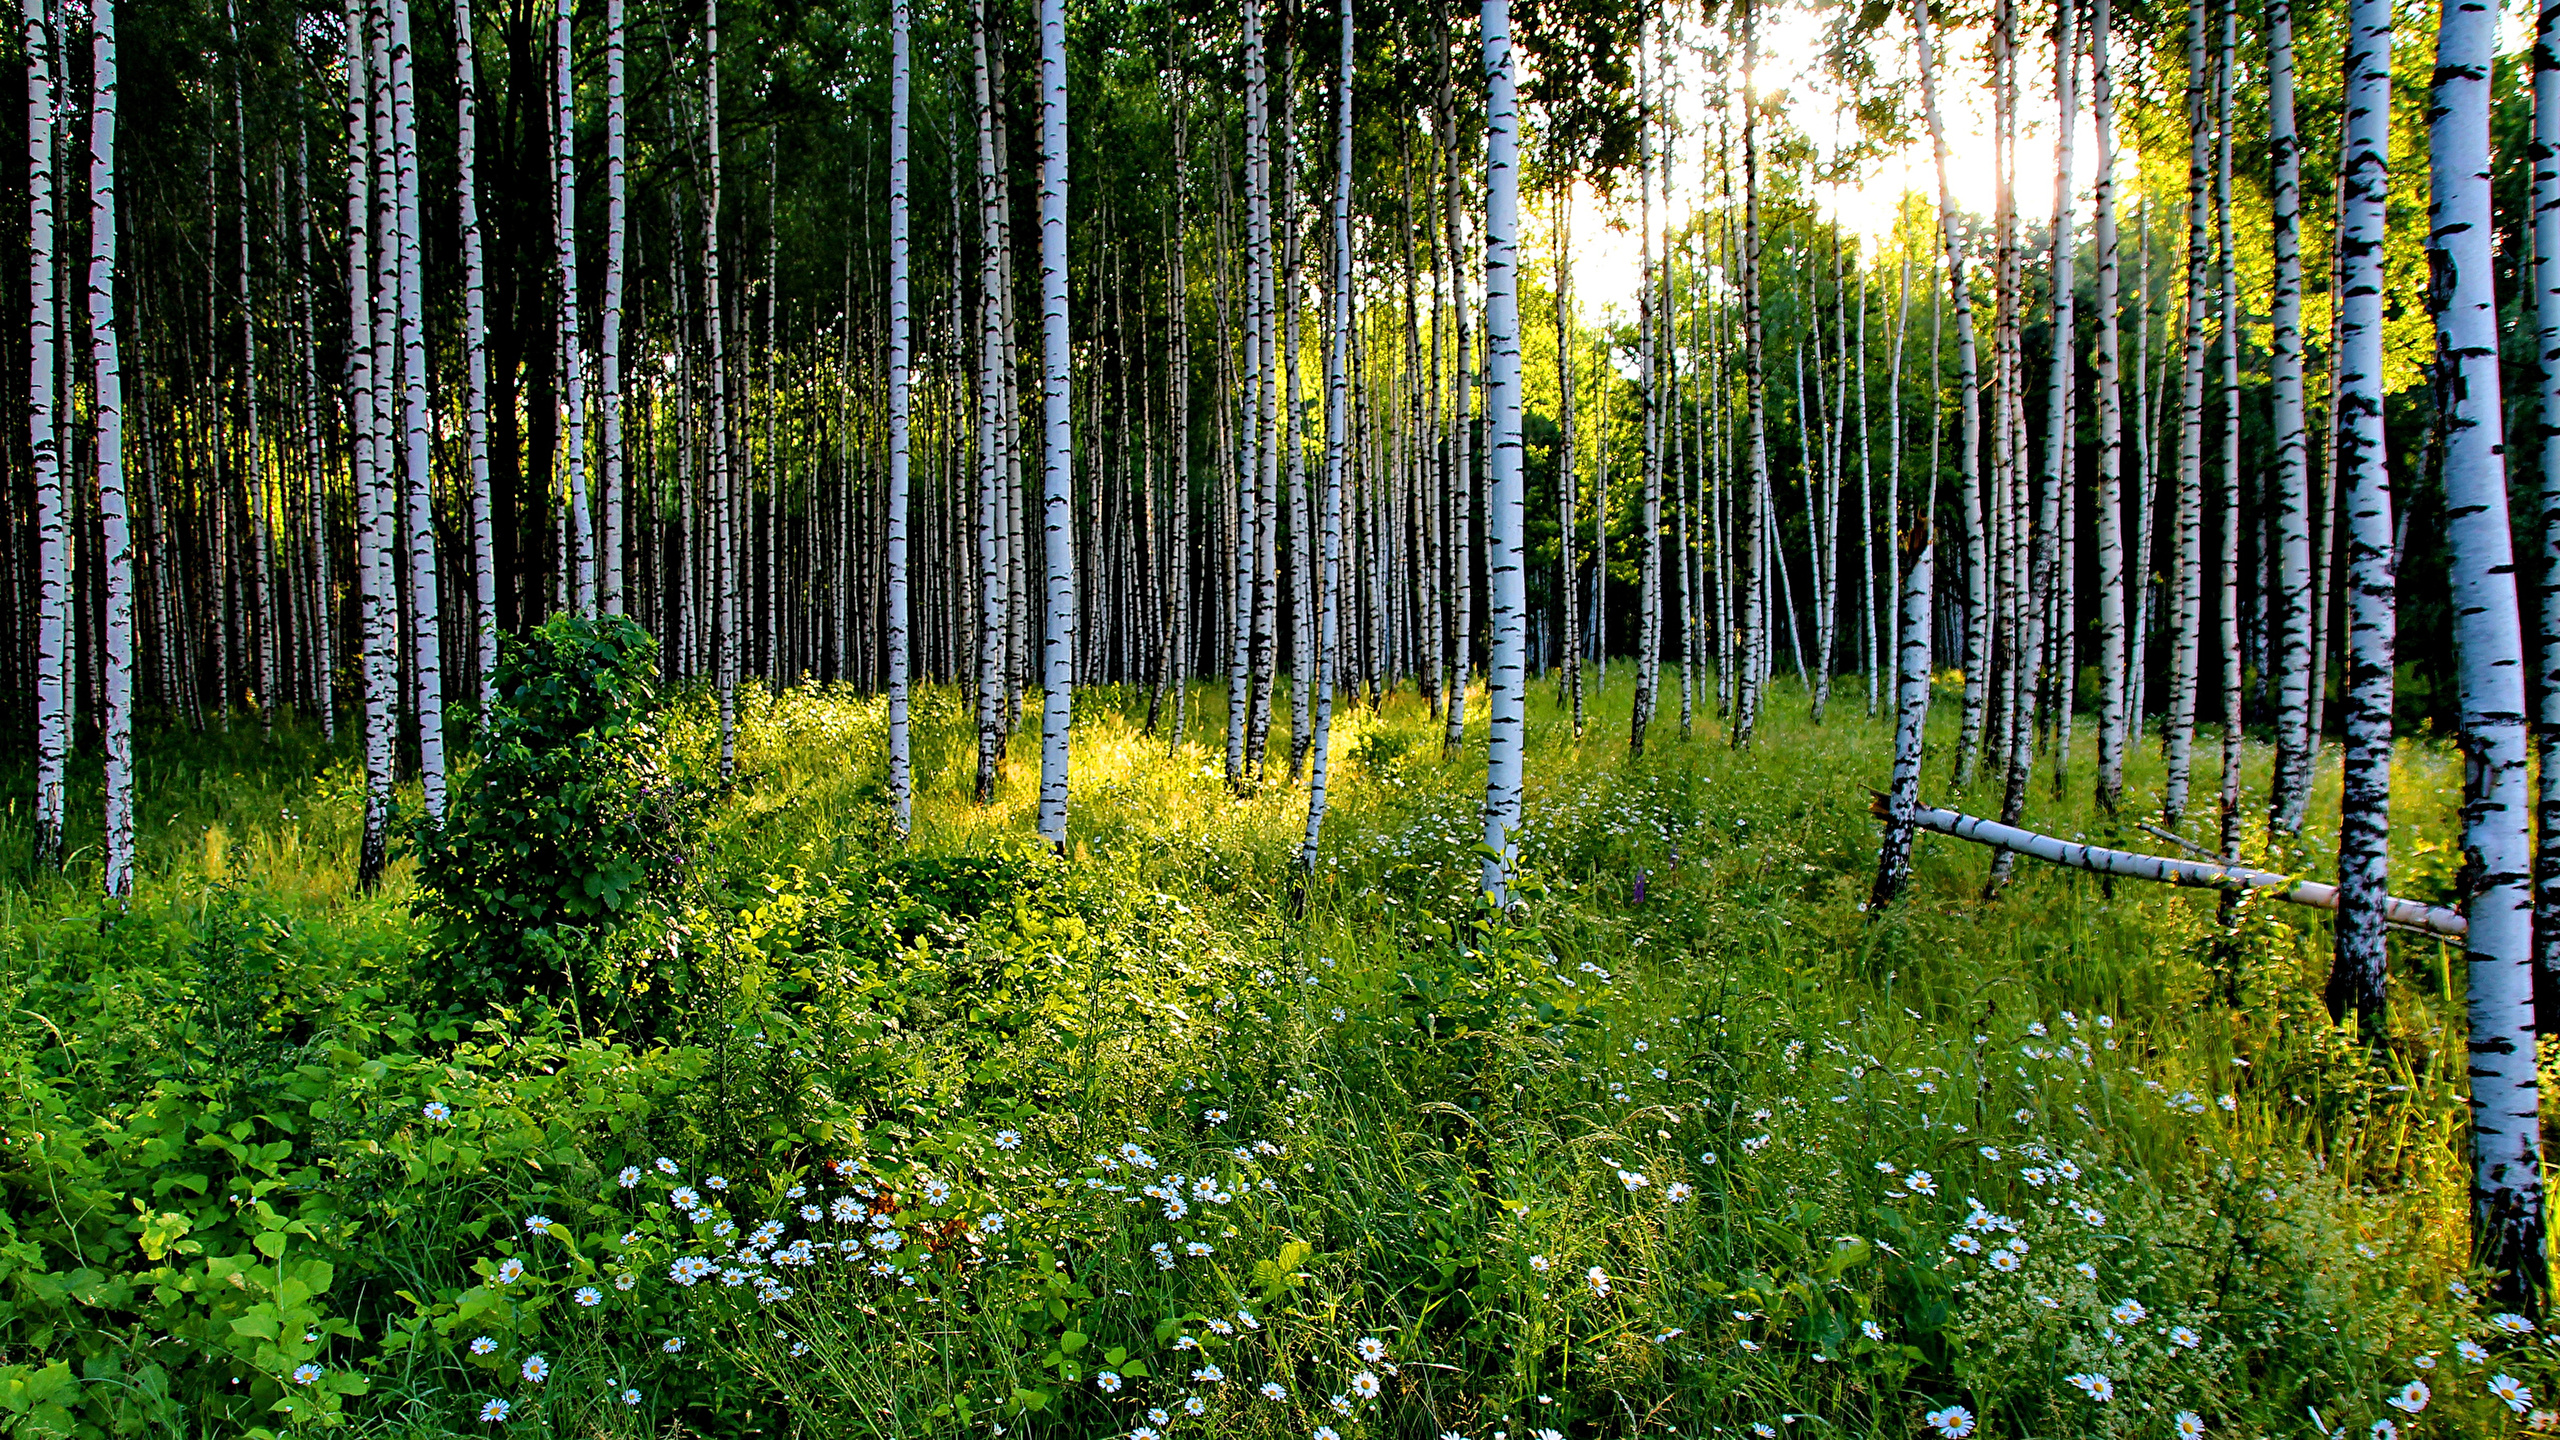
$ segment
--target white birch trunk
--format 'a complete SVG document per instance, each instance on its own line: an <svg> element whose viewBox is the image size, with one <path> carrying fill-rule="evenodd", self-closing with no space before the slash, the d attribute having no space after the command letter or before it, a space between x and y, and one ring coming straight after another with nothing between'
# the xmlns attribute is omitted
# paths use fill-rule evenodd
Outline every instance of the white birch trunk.
<svg viewBox="0 0 2560 1440"><path fill-rule="evenodd" d="M1978 354L1959 215L1952 192L1949 151L1937 98L1935 55L1926 10L1920 0L1914 0L1912 15L1925 114L1931 138L1938 184L1941 240L1949 266L1949 293L1955 318L1959 363L1958 411L1960 488L1966 523L1965 605L1962 709L1953 784L1960 789L1968 785L1982 740L1988 677L1989 562L1981 480Z"/></svg>
<svg viewBox="0 0 2560 1440"><path fill-rule="evenodd" d="M574 155L575 83L572 68L571 7L567 0L557 0L553 47L555 106L553 131L556 186L556 241L560 293L559 338L565 405L563 427L569 550L561 559L567 571L569 604L582 611L592 611L595 597L592 526L587 487L585 362L579 306L576 182Z"/></svg>
<svg viewBox="0 0 2560 1440"><path fill-rule="evenodd" d="M91 243L88 288L92 348L95 464L105 586L103 678L100 726L103 753L103 891L112 898L130 896L135 880L135 771L134 738L135 576L130 512L123 469L122 359L115 288L118 250L118 166L116 144L118 77L115 0L94 0L92 49L93 67L90 143Z"/></svg>
<svg viewBox="0 0 2560 1440"><path fill-rule="evenodd" d="M469 471L474 577L474 610L478 693L484 710L492 698L497 655L496 582L489 446L483 238L476 182L478 85L471 0L456 0L454 14L459 92L457 125L459 165L457 189L464 270L464 336L466 392L463 413Z"/></svg>
<svg viewBox="0 0 2560 1440"><path fill-rule="evenodd" d="M607 117L606 134L607 228L601 323L600 415L602 436L599 448L600 530L597 539L597 604L606 614L624 613L625 491L627 487L624 436L623 318L626 250L627 117L624 0L606 0ZM893 130L904 122L893 119Z"/></svg>
<svg viewBox="0 0 2560 1440"><path fill-rule="evenodd" d="M2169 710L2164 733L2166 770L2162 813L2169 828L2177 829L2187 808L2202 651L2202 472L2206 347L2204 328L2210 255L2209 164L2211 129L2206 89L2205 0L2189 0L2187 114L2190 135L2185 296L2183 308L2179 443L2175 517L2178 614L2172 656Z"/></svg>
<svg viewBox="0 0 2560 1440"><path fill-rule="evenodd" d="M995 127L985 5L982 0L972 8L980 223L980 351L978 377L976 551L979 607L976 624L978 753L975 796L978 804L992 805L1005 744L1009 706L1005 676L1007 589L1001 542L1004 519L1001 446L1004 353L1003 292L1006 284L1000 236L1005 195L995 156Z"/></svg>
<svg viewBox="0 0 2560 1440"><path fill-rule="evenodd" d="M55 76L45 0L24 0L23 31L27 60L29 199L29 435L37 535L36 776L35 859L40 866L59 867L63 859L66 792L73 720L68 676L73 596L71 533L56 410L58 356L55 235Z"/></svg>
<svg viewBox="0 0 2560 1440"><path fill-rule="evenodd" d="M2384 241L2389 181L2392 18L2388 0L2350 0L2344 69L2345 177L2339 239L2342 275L2337 371L2340 462L2346 520L2347 651L2344 684L2346 742L2338 849L2340 898L2337 947L2327 993L2332 1014L2355 1010L2369 1039L2380 1041L2388 957L2381 906L2387 892L2395 614L2391 489L2383 410Z"/></svg>
<svg viewBox="0 0 2560 1440"><path fill-rule="evenodd" d="M2102 809L2112 816L2121 804L2127 739L2126 564L2123 512L2124 419L2119 303L2121 286L2116 212L2114 79L2110 51L2110 0L2091 0L2092 104L2097 155L2094 190L2098 480L2095 514L2098 580L2096 636L2099 659L2098 771L2096 796Z"/></svg>
<svg viewBox="0 0 2560 1440"><path fill-rule="evenodd" d="M2272 663L2278 682L2276 729L2278 748L2270 807L2271 830L2282 835L2297 834L2303 822L2317 737L2313 729L2311 578L2310 506L2301 325L2302 277L2299 224L2299 144L2294 107L2295 81L2291 0L2269 0L2266 10L2270 139L2273 278L2271 355L2279 596L2279 646Z"/></svg>
<svg viewBox="0 0 2560 1440"><path fill-rule="evenodd" d="M887 650L889 747L888 776L895 830L902 838L912 827L912 775L909 726L910 641L909 626L910 353L912 321L910 295L910 159L911 11L908 0L891 0L892 48L889 154L889 317L887 397L888 505L886 527Z"/></svg>
<svg viewBox="0 0 2560 1440"><path fill-rule="evenodd" d="M1043 365L1043 517L1047 600L1042 654L1044 690L1042 764L1038 822L1042 839L1064 850L1068 818L1072 664L1077 618L1075 611L1075 558L1071 544L1072 447L1067 290L1067 108L1064 0L1041 0L1041 174L1040 199Z"/></svg>
<svg viewBox="0 0 2560 1440"><path fill-rule="evenodd" d="M1521 372L1517 260L1518 202L1518 129L1508 0L1484 0L1481 13L1481 39L1488 89L1486 252L1487 410L1489 475L1487 508L1490 657L1488 672L1488 765L1483 834L1482 887L1496 906L1507 902L1509 878L1516 866L1523 797L1522 763L1525 750L1526 650L1525 516L1521 435Z"/></svg>
<svg viewBox="0 0 2560 1440"><path fill-rule="evenodd" d="M446 800L446 764L443 738L440 611L430 455L419 190L419 166L413 98L413 63L410 0L390 0L395 203L397 219L398 314L403 414L402 490L406 509L411 641L422 793L428 819L441 820Z"/></svg>
<svg viewBox="0 0 2560 1440"><path fill-rule="evenodd" d="M1745 204L1741 263L1747 421L1745 492L1741 527L1736 540L1736 588L1740 596L1739 659L1736 678L1732 745L1739 750L1752 744L1761 697L1767 614L1766 555L1768 467L1764 330L1760 291L1760 218L1757 65L1757 0L1745 0L1743 73ZM1604 528L1599 567L1605 593L1606 553ZM1605 527L1605 503L1599 506Z"/></svg>
<svg viewBox="0 0 2560 1440"><path fill-rule="evenodd" d="M2497 15L2470 0L2446 0L2441 9L2430 118L2429 300L2437 321L2436 377L2466 777L2464 819L2467 983L2474 1253L2497 1274L2496 1293L2515 1304L2544 1294L2546 1274L2533 996L2530 776L2524 654L2509 512L2499 368L2500 330L2493 274L2491 86Z"/></svg>
<svg viewBox="0 0 2560 1440"><path fill-rule="evenodd" d="M1321 521L1321 569L1317 584L1319 616L1315 629L1315 653L1305 670L1314 685L1307 827L1299 858L1303 885L1313 876L1328 798L1330 723L1339 662L1340 615L1345 589L1341 578L1342 504L1351 445L1350 350L1353 320L1351 211L1353 135L1354 19L1351 0L1341 0L1338 11L1339 48L1335 105L1335 179L1331 208L1331 269L1328 283L1326 452Z"/></svg>
<svg viewBox="0 0 2560 1440"><path fill-rule="evenodd" d="M724 178L720 101L718 0L705 0L705 78L709 184L704 204L705 290L704 322L708 332L709 472L705 503L709 510L712 592L708 597L711 657L719 720L719 772L724 781L734 776L737 663L737 567L733 544L734 498L732 494L721 224Z"/></svg>
<svg viewBox="0 0 2560 1440"><path fill-rule="evenodd" d="M2542 582L2538 614L2540 653L2536 741L2538 768L2535 941L2537 956L2537 1016L2548 1007L2560 1029L2560 0L2543 0L2538 7L2532 62L2534 129L2529 154L2532 165L2532 284L2538 365L2539 492Z"/></svg>
<svg viewBox="0 0 2560 1440"><path fill-rule="evenodd" d="M388 539L380 494L380 369L379 278L371 238L377 188L372 52L376 15L367 0L348 0L346 13L348 106L348 242L349 246L350 466L358 524L356 570L360 590L366 791L358 876L367 891L377 884L386 859L395 731L394 679L391 650L397 639L391 596L386 593Z"/></svg>

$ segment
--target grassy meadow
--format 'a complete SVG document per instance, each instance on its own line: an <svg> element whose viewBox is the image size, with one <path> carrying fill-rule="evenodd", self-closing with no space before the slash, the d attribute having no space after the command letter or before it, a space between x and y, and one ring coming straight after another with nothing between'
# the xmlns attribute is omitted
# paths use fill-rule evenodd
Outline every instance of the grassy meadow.
<svg viewBox="0 0 2560 1440"><path fill-rule="evenodd" d="M144 885L129 911L101 908L86 848L67 878L29 874L21 797L0 850L0 1435L1445 1437L2500 1436L2543 1425L2560 1369L2531 1320L2492 1314L2467 1266L2460 955L2400 936L2382 1058L2326 1020L2324 915L2020 865L1993 900L1979 848L1924 836L1914 896L1889 916L1865 914L1889 729L1847 680L1820 727L1782 684L1754 749L1732 751L1708 701L1685 738L1674 693L1641 760L1626 753L1630 667L1619 666L1576 737L1550 682L1533 694L1522 903L1490 914L1473 893L1483 717L1456 759L1413 693L1336 713L1324 859L1296 905L1305 788L1274 781L1241 799L1222 784L1223 694L1199 691L1186 744L1143 733L1145 693L1080 693L1069 853L1031 845L1038 736L1023 731L995 806L970 803L975 735L957 691L918 694L913 837L887 830L882 702L839 690L743 691L738 766L667 904L621 937L609 1010L566 990L491 1005L461 997L405 856L371 895L353 883L361 784L351 751L298 721L159 739L142 769ZM2448 744L2411 741L2396 783L2395 893L2442 900L2454 886L2460 761ZM2094 737L2082 722L2066 797L2039 775L2029 825L2159 848L2088 802ZM714 711L689 694L660 717L677 774L708 774ZM1996 811L1996 788L1947 784L1955 707L1941 690L1926 799ZM2329 875L2326 828L2269 863ZM2145 751L2130 787L2157 796L2157 754ZM2247 788L2263 797L2268 752L2251 743ZM2335 813L2334 752L2312 814Z"/></svg>

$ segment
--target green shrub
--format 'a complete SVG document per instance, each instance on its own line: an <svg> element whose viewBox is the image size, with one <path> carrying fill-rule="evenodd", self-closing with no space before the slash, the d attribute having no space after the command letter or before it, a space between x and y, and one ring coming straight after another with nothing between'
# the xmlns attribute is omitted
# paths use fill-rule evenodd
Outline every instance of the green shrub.
<svg viewBox="0 0 2560 1440"><path fill-rule="evenodd" d="M610 944L641 917L660 913L682 877L702 829L704 789L670 767L650 714L656 697L656 642L626 617L563 614L509 644L469 766L459 778L444 818L416 826L422 913L433 922L458 997L481 1000L529 994L625 1000L646 990L646 977L633 972L631 948Z"/></svg>

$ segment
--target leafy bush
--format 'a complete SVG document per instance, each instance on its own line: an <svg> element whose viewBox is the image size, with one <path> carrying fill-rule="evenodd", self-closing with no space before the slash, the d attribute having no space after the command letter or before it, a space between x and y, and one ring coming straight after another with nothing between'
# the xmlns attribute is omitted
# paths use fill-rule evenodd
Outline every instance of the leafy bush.
<svg viewBox="0 0 2560 1440"><path fill-rule="evenodd" d="M650 715L656 698L656 642L628 618L563 613L508 646L474 754L441 821L421 821L416 830L423 912L433 922L459 996L480 999L525 995L630 997L646 985L606 944L639 917L660 910L679 882L702 828L703 789L671 769Z"/></svg>

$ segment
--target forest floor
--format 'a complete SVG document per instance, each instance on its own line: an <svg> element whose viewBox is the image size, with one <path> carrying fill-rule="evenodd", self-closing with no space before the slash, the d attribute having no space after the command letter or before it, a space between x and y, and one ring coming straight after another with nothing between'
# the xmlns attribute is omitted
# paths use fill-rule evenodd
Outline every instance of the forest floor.
<svg viewBox="0 0 2560 1440"><path fill-rule="evenodd" d="M1080 692L1069 854L1030 846L1038 736L1020 734L996 805L969 803L975 736L954 690L919 694L913 839L887 834L879 700L821 689L746 693L737 788L719 795L682 899L648 938L651 984L611 1025L571 1004L456 1005L405 858L372 895L352 883L360 785L347 750L298 725L161 739L143 765L145 885L128 913L25 867L22 810L0 842L0 1105L0 1434L1301 1436L2095 1436L2502 1435L2537 1423L2560 1369L2529 1320L2495 1314L2466 1258L2459 954L2399 936L2382 1059L2327 1023L2324 914L2128 883L2023 863L1990 901L1983 850L1924 836L1915 893L1888 917L1865 914L1889 735L1850 679L1818 727L1784 684L1751 751L1731 750L1709 704L1684 738L1675 691L1640 760L1626 746L1630 669L1617 667L1577 738L1550 683L1533 695L1523 903L1492 916L1474 898L1483 716L1455 759L1416 696L1337 713L1324 862L1293 915L1303 785L1233 797L1222 782L1223 696L1199 691L1185 746L1143 733L1144 693ZM2426 740L2405 747L2395 787L2394 893L2443 901L2455 880L2459 757ZM2090 806L2085 724L2066 800L2039 774L2028 825L2158 849ZM1997 788L1947 784L1954 706L1938 705L1926 800L1993 812ZM707 765L713 712L694 695L664 717L674 752ZM2330 834L2270 863L2327 876ZM2249 745L2248 793L2263 797L2267 754ZM2335 815L2334 752L2311 813ZM2148 750L2130 790L2158 794Z"/></svg>

